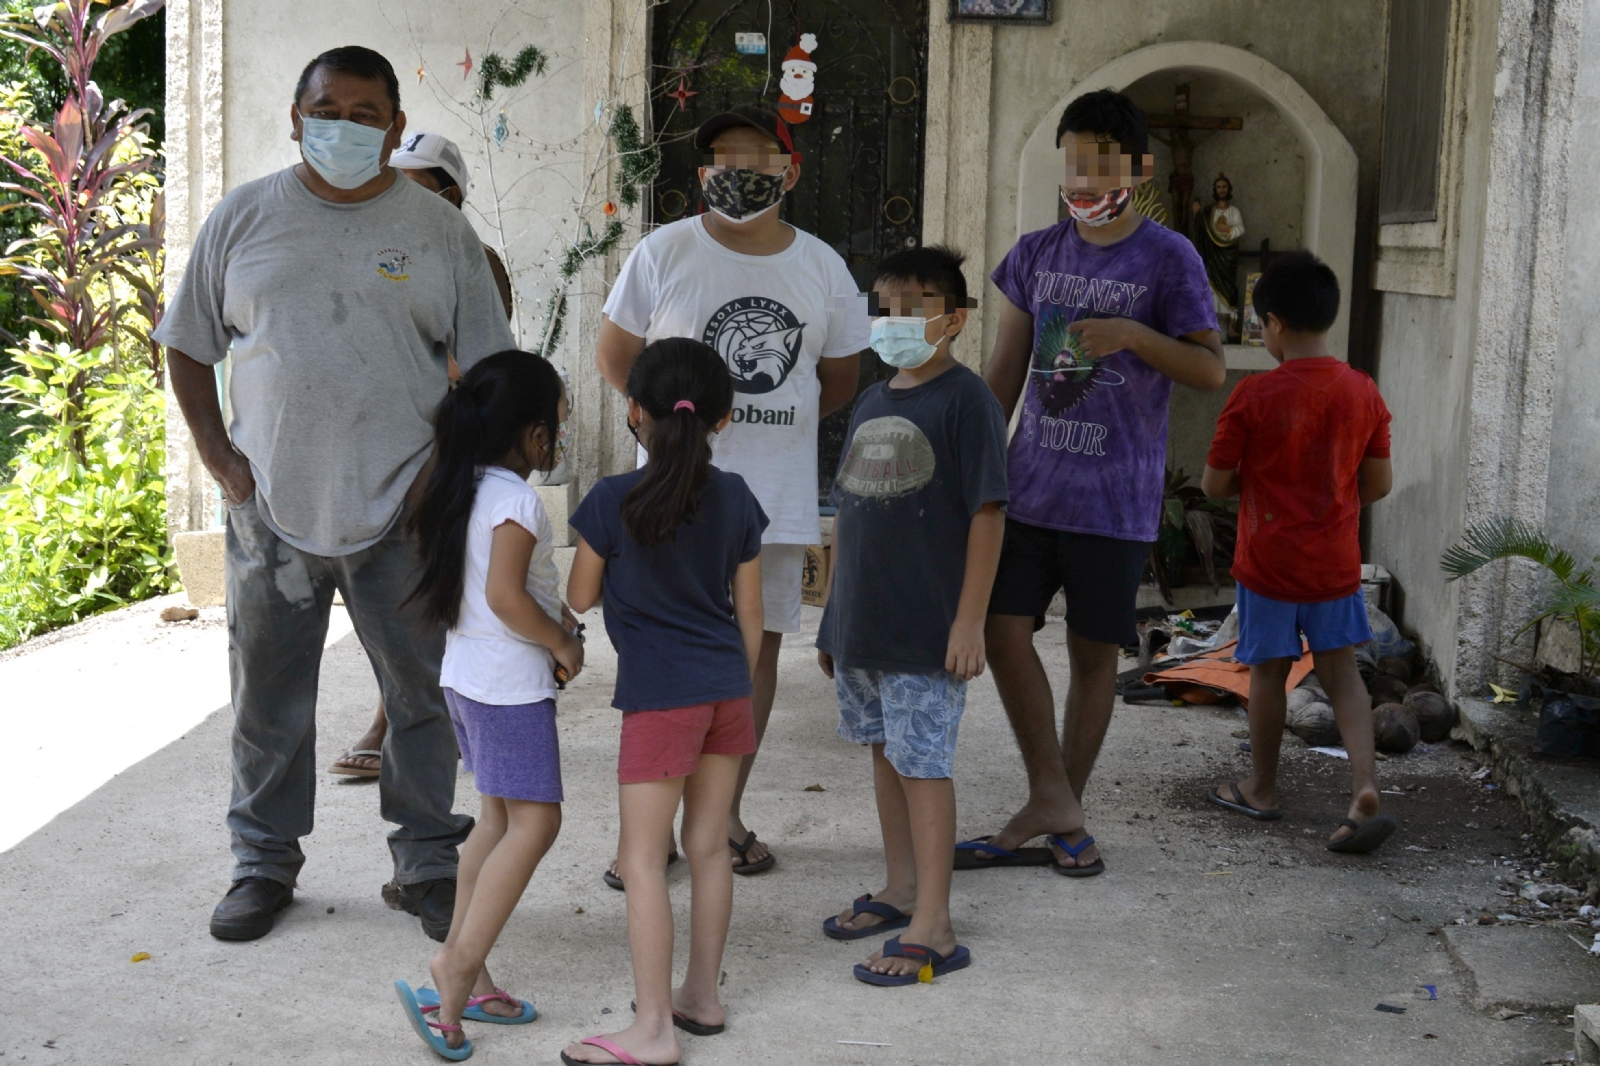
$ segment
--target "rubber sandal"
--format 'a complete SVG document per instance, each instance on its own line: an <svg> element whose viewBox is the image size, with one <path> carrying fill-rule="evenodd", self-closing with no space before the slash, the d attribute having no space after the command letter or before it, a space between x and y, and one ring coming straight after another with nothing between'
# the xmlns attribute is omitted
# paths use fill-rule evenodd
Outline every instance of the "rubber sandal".
<svg viewBox="0 0 1600 1066"><path fill-rule="evenodd" d="M725 1031L725 1024L709 1025L695 1021L682 1013L674 1010L672 1014L673 1023L676 1028L696 1036L706 1036L719 1035ZM630 1010L636 1012L636 1000L630 1003Z"/></svg>
<svg viewBox="0 0 1600 1066"><path fill-rule="evenodd" d="M493 1024L517 1025L530 1023L538 1017L537 1011L531 1002L513 997L497 987L493 993L469 998L462 1014L463 1019ZM429 1013L439 1009L440 1000L437 992L425 986L413 991L423 1013ZM483 1011L481 1004L496 1000L521 1005L522 1013L516 1016L502 1016Z"/></svg>
<svg viewBox="0 0 1600 1066"><path fill-rule="evenodd" d="M883 957L908 957L921 960L931 965L931 979L968 966L971 962L970 951L964 946L958 945L949 957L923 945L902 943L897 936L885 942L882 953ZM913 985L922 981L921 973L898 975L879 974L872 971L864 964L855 964L853 972L855 977L862 982L885 987Z"/></svg>
<svg viewBox="0 0 1600 1066"><path fill-rule="evenodd" d="M1281 809L1256 809L1244 799L1236 782L1229 785L1233 797L1232 801L1223 798L1218 787L1214 786L1208 790L1208 801L1216 805L1259 821L1274 821L1282 818Z"/></svg>
<svg viewBox="0 0 1600 1066"><path fill-rule="evenodd" d="M451 1061L464 1061L473 1054L473 1045L469 1039L459 1048L450 1048L443 1037L432 1033L430 1029L437 1029L441 1032L461 1032L462 1026L431 1021L425 1018L415 993L404 980L396 980L393 985L407 1017L413 1028L431 1050L444 1059Z"/></svg>
<svg viewBox="0 0 1600 1066"><path fill-rule="evenodd" d="M745 876L758 874L770 869L775 865L776 859L770 852L765 859L752 863L748 861L748 853L757 840L755 831L750 830L742 845L730 837L728 841L730 848L739 854L742 861L732 867L733 873Z"/></svg>
<svg viewBox="0 0 1600 1066"><path fill-rule="evenodd" d="M912 918L890 904L873 901L869 893L856 899L853 903L852 918L864 913L876 914L885 920L881 923L867 927L852 929L841 926L836 916L829 916L822 924L825 935L836 940L856 940L909 925Z"/></svg>
<svg viewBox="0 0 1600 1066"><path fill-rule="evenodd" d="M1079 878L1097 876L1105 871L1104 859L1098 859L1088 866L1065 867L1056 862L1052 856L1051 866L1058 875ZM1076 859L1082 852L1095 843L1094 837L1086 835L1084 839L1076 845L1072 845L1059 835L1053 835L1048 838L1070 857Z"/></svg>
<svg viewBox="0 0 1600 1066"><path fill-rule="evenodd" d="M382 754L381 750L373 749L347 749L328 770L329 774L342 775L363 778L376 778L380 776ZM356 757L370 757L377 758L380 762L380 767L371 769L338 766L337 762Z"/></svg>
<svg viewBox="0 0 1600 1066"><path fill-rule="evenodd" d="M988 843L993 836L983 836L955 844L954 870L966 870L988 868L1006 868L1046 866L1054 863L1053 855L1049 848L1020 848L1012 852ZM991 858L978 858L979 854L988 854Z"/></svg>
<svg viewBox="0 0 1600 1066"><path fill-rule="evenodd" d="M603 880L606 885L618 891L625 891L625 885L619 874L614 874L608 868L603 874ZM680 860L679 852L674 850L669 853L666 864L668 868Z"/></svg>
<svg viewBox="0 0 1600 1066"><path fill-rule="evenodd" d="M597 1047L613 1056L620 1066L652 1066L644 1063L613 1042L602 1036L595 1036L581 1039L579 1043ZM590 1066L592 1065L572 1058L562 1051L559 1058L568 1066ZM680 1066L676 1061L670 1064L663 1064L663 1066Z"/></svg>
<svg viewBox="0 0 1600 1066"><path fill-rule="evenodd" d="M1353 832L1345 838L1327 844L1327 850L1344 853L1368 854L1380 847L1397 828L1397 822L1391 816L1380 814L1359 825L1352 820L1347 818L1341 822L1341 826L1352 828Z"/></svg>

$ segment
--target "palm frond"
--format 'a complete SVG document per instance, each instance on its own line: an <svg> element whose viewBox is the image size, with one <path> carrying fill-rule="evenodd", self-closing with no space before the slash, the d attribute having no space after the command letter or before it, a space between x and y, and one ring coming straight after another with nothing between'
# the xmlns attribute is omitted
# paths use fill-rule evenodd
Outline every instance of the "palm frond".
<svg viewBox="0 0 1600 1066"><path fill-rule="evenodd" d="M1556 547L1545 534L1519 518L1498 516L1467 529L1461 542L1448 549L1441 558L1441 567L1452 581L1467 576L1493 561L1510 558L1524 558L1545 567L1563 584L1572 578L1577 563L1569 553Z"/></svg>
<svg viewBox="0 0 1600 1066"><path fill-rule="evenodd" d="M1208 582L1215 593L1219 590L1220 585L1215 565L1214 554L1216 542L1216 529L1214 517L1210 512L1198 509L1188 510L1185 516L1188 533L1194 544Z"/></svg>

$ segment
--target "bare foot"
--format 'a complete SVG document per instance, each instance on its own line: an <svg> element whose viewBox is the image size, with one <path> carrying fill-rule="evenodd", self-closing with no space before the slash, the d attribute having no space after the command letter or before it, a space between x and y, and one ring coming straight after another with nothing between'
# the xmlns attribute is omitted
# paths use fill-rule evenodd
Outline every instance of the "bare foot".
<svg viewBox="0 0 1600 1066"><path fill-rule="evenodd" d="M737 866L747 863L754 864L764 861L770 854L766 844L758 838L752 844L745 857L741 857L739 852L730 847L729 852L731 864ZM749 834L748 828L735 816L730 815L728 835L730 840L744 841Z"/></svg>
<svg viewBox="0 0 1600 1066"><path fill-rule="evenodd" d="M454 965L446 949L440 948L430 963L430 972L440 999L440 1006L435 1015L435 1020L441 1023L459 1026L465 1002L472 993L476 979L487 972L480 967L477 973L471 970L464 972ZM465 1042L465 1034L459 1030L444 1031L440 1034L451 1049L460 1048Z"/></svg>
<svg viewBox="0 0 1600 1066"><path fill-rule="evenodd" d="M957 942L951 925L946 921L941 928L919 929L916 920L899 936L903 944L916 944L932 948L941 955L948 956L956 950ZM867 959L864 965L873 973L895 976L914 975L928 960L905 956L883 957L881 948Z"/></svg>
<svg viewBox="0 0 1600 1066"><path fill-rule="evenodd" d="M1220 798L1231 801L1234 799L1233 789L1237 788L1246 805L1257 811L1269 811L1278 809L1280 801L1275 789L1266 789L1258 787L1252 778L1245 778L1237 781L1227 780L1216 786L1217 794Z"/></svg>
<svg viewBox="0 0 1600 1066"><path fill-rule="evenodd" d="M520 1017L524 1009L521 1001L512 996L513 1002L508 1002L504 999L487 1000L479 1004L479 1009L488 1014L499 1017L512 1018ZM480 971L479 976L473 987L471 994L473 998L493 994L500 991L495 985L485 965Z"/></svg>
<svg viewBox="0 0 1600 1066"><path fill-rule="evenodd" d="M836 924L841 928L853 931L867 929L879 925L888 920L876 914L868 912L855 914L853 902L836 917ZM874 902L887 904L908 915L913 913L914 897L902 898L894 896L887 889L882 893L870 895L870 899Z"/></svg>
<svg viewBox="0 0 1600 1066"><path fill-rule="evenodd" d="M691 995L684 986L674 988L672 996L673 1010L683 1017L701 1025L714 1027L726 1024L726 1013L714 993L708 997Z"/></svg>
<svg viewBox="0 0 1600 1066"><path fill-rule="evenodd" d="M1083 823L1083 810L1076 802L1067 801L1056 804L1031 800L988 842L997 847L1015 851L1036 837L1055 834L1075 845L1088 835ZM1057 865L1067 868L1093 865L1100 857L1097 846L1092 845L1074 859L1052 843L1051 847ZM1075 823L1076 828L1062 830L1061 826Z"/></svg>
<svg viewBox="0 0 1600 1066"><path fill-rule="evenodd" d="M351 746L350 751L381 751L385 737L387 722L385 717L380 714L365 733ZM381 757L370 755L347 755L342 756L331 765L330 770L354 770L366 773L377 773L381 768Z"/></svg>
<svg viewBox="0 0 1600 1066"><path fill-rule="evenodd" d="M1360 826L1378 814L1380 806L1378 792L1372 788L1367 788L1356 794L1353 798L1346 817ZM1352 835L1356 832L1347 826L1342 825L1329 837L1329 843L1335 843Z"/></svg>
<svg viewBox="0 0 1600 1066"><path fill-rule="evenodd" d="M616 1045L640 1062L647 1064L676 1064L680 1058L679 1046L672 1027L669 1023L662 1032L656 1032L656 1026L636 1023L623 1031L604 1035L600 1038ZM575 1062L604 1064L618 1063L622 1060L601 1047L576 1041L565 1048L564 1055Z"/></svg>

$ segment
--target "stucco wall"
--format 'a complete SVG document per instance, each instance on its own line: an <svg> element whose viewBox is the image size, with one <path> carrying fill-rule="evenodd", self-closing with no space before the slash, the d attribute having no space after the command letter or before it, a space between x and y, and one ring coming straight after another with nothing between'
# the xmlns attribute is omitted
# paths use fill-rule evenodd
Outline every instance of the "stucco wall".
<svg viewBox="0 0 1600 1066"><path fill-rule="evenodd" d="M297 146L289 140L293 88L302 66L320 50L359 43L382 52L396 67L409 129L439 132L458 142L473 173L466 209L482 236L497 245L490 177L502 193L504 227L518 298L518 323L524 343L534 342L562 246L558 234L571 235L582 167L579 140L590 120L594 101L583 101L583 5L560 0L460 0L447 4L416 0L385 0L381 3L330 3L325 0L273 0L269 3L223 4L222 87L223 179L227 189L299 161ZM526 44L535 44L550 56L546 72L516 90L502 90L485 124L491 139L484 137L471 101L477 73L466 79L460 66L465 44L477 62L490 49L508 58ZM492 145L493 124L503 110L509 131L503 148Z"/></svg>
<svg viewBox="0 0 1600 1066"><path fill-rule="evenodd" d="M1557 386L1554 394L1547 522L1551 534L1585 563L1600 553L1600 402L1600 211L1594 200L1594 177L1600 174L1600 0L1589 0L1585 8L1579 72L1573 107L1570 168L1581 184L1566 216L1566 279L1561 311L1560 341L1556 352Z"/></svg>
<svg viewBox="0 0 1600 1066"><path fill-rule="evenodd" d="M1229 0L1205 0L1179 5L1162 0L1129 0L1115 4L1115 15L1080 17L1065 11L1050 28L1008 24L996 28L994 49L993 122L990 139L987 265L992 269L1015 241L1017 162L1025 140L1063 93L1093 71L1130 51L1157 43L1188 40L1213 41L1252 51L1292 76L1322 108L1356 150L1360 163L1356 249L1367 248L1375 203L1380 126L1385 0L1346 0L1337 4L1297 5L1240 4ZM1365 258L1358 252L1352 298L1351 357L1359 366L1369 346ZM996 317L988 316L986 346L992 346ZM1004 300L991 283L984 294L988 300ZM1248 137L1247 133L1218 134L1220 138Z"/></svg>

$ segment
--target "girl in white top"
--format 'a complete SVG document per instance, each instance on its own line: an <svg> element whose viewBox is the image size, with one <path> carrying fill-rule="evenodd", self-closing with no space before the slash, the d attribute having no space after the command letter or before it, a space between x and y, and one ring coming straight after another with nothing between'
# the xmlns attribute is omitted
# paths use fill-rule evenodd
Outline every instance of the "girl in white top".
<svg viewBox="0 0 1600 1066"><path fill-rule="evenodd" d="M532 1022L535 1007L494 986L485 960L537 865L557 837L563 799L554 715L558 668L571 678L583 668L583 648L559 596L552 527L537 494L524 480L535 470L549 471L559 460L555 441L568 406L559 375L545 360L524 352L506 350L477 363L442 402L435 423L437 461L419 505L407 522L423 556L423 574L413 598L448 631L441 680L466 771L474 773L482 804L478 822L461 850L456 901L450 933L429 967L438 991L394 983L411 1025L436 1053L450 1060L465 1059L472 1050L462 1031L461 1019L503 1024Z"/></svg>

